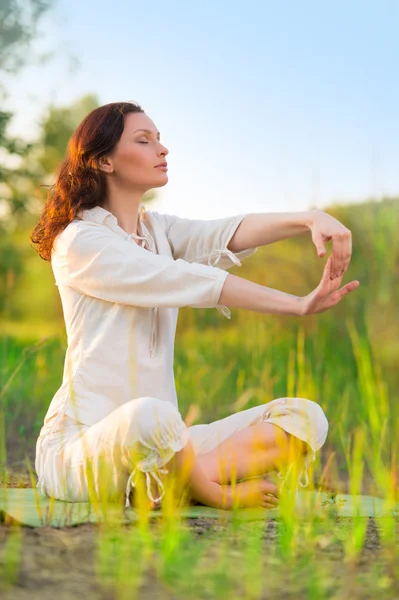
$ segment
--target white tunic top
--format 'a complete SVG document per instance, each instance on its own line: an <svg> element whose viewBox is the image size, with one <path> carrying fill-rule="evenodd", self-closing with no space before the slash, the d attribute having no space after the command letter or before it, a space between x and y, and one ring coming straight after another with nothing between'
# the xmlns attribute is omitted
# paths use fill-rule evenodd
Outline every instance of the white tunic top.
<svg viewBox="0 0 399 600"><path fill-rule="evenodd" d="M64 413L87 425L92 425L126 402L142 396L154 396L177 405L173 366L175 333L179 306L209 308L215 307L230 319L230 310L218 303L228 268L255 253L258 248L249 248L234 254L226 247L245 214L213 220L193 220L146 210L140 205L137 235L126 233L118 224L116 217L102 207L83 210L56 238L51 263L62 304L68 341L62 384L51 401L40 435L51 429Z"/></svg>

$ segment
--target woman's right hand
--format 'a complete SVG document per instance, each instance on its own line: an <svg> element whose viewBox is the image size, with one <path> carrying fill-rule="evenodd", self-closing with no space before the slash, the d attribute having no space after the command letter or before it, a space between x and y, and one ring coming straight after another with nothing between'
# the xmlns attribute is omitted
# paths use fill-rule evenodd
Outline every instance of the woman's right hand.
<svg viewBox="0 0 399 600"><path fill-rule="evenodd" d="M327 310L340 302L343 297L357 288L361 284L356 280L352 281L339 289L343 275L330 280L332 258L331 254L325 266L322 278L316 289L306 296L301 298L301 315L309 315L323 312Z"/></svg>

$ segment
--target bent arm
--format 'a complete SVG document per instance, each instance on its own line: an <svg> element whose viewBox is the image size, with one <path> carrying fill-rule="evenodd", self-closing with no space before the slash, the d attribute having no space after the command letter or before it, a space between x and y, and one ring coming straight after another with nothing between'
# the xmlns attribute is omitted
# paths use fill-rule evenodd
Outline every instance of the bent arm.
<svg viewBox="0 0 399 600"><path fill-rule="evenodd" d="M152 253L132 242L119 238L115 233L97 225L80 224L67 227L58 240L52 262L57 284L70 286L82 293L105 301L145 307L175 307L190 306L198 308L211 308L224 303L230 306L266 313L274 313L292 315L300 314L300 298L289 294L265 287L229 273L219 268L186 261Z"/></svg>
<svg viewBox="0 0 399 600"><path fill-rule="evenodd" d="M310 231L310 227L313 211L303 211L299 212L273 213L257 213L246 215L238 226L228 245L228 249L234 252L239 252L243 249L252 246L257 247L299 235Z"/></svg>

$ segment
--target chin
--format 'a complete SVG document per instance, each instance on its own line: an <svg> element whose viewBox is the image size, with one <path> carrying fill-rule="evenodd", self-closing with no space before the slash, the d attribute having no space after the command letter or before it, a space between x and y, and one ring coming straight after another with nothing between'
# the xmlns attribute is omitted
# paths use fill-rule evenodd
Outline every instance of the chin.
<svg viewBox="0 0 399 600"><path fill-rule="evenodd" d="M168 180L166 176L165 179L163 182L158 181L160 180L158 178L156 182L155 180L152 186L153 188L157 187L161 187L165 186L168 182Z"/></svg>

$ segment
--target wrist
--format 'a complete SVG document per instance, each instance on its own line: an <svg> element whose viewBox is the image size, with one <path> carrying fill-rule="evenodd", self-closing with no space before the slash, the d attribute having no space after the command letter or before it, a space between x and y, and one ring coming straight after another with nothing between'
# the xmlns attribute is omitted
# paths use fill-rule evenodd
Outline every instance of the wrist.
<svg viewBox="0 0 399 600"><path fill-rule="evenodd" d="M307 296L303 296L305 297L299 297L298 306L298 316L306 316L308 313L308 300Z"/></svg>
<svg viewBox="0 0 399 600"><path fill-rule="evenodd" d="M310 209L312 210L304 211L303 216L303 225L308 228L307 229L311 230L320 214L324 212L319 209Z"/></svg>
<svg viewBox="0 0 399 600"><path fill-rule="evenodd" d="M285 311L278 311L282 314L286 314L288 316L301 316L305 314L306 306L306 302L305 297L302 297L289 294L284 294L289 297L289 303Z"/></svg>

